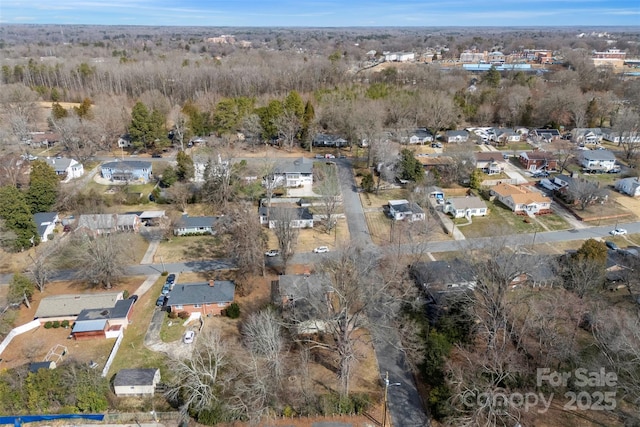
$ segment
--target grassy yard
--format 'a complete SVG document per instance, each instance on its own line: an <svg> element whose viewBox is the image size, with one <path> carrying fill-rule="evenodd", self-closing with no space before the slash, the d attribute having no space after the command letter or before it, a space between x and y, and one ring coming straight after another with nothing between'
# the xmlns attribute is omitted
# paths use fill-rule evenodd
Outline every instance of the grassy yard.
<svg viewBox="0 0 640 427"><path fill-rule="evenodd" d="M368 208L378 208L382 206L388 204L388 200L406 199L408 195L406 189L391 189L387 190L382 190L377 193L366 193L364 192L360 193L361 204L365 210Z"/></svg>
<svg viewBox="0 0 640 427"><path fill-rule="evenodd" d="M207 235L202 236L180 236L172 238L170 241L162 241L159 246L154 257L154 262L160 262L161 260L166 263L175 262L190 261L216 258L224 256L221 246L221 241L219 237Z"/></svg>
<svg viewBox="0 0 640 427"><path fill-rule="evenodd" d="M389 244L391 234L391 226L392 220L383 213L385 212L377 211L375 212L365 212L365 216L369 232L374 243L378 245L382 245Z"/></svg>
<svg viewBox="0 0 640 427"><path fill-rule="evenodd" d="M468 221L465 219L458 219L454 220L460 231L468 238L485 237L491 235L522 234L546 231L542 226L535 221L529 219L529 223L525 222L528 217L516 215L509 209L497 201L486 201L489 211L489 215L482 217L473 217L471 224L465 225Z"/></svg>
<svg viewBox="0 0 640 427"><path fill-rule="evenodd" d="M564 230L572 228L563 218L555 214L550 214L546 215L536 216L536 221L537 221L543 224L551 231Z"/></svg>

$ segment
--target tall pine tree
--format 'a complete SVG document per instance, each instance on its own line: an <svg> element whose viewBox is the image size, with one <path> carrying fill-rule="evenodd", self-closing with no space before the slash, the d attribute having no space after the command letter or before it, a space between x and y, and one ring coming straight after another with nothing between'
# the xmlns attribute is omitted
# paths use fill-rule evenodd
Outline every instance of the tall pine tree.
<svg viewBox="0 0 640 427"><path fill-rule="evenodd" d="M16 237L12 242L10 249L18 251L38 244L40 240L35 222L25 198L24 194L14 186L5 186L0 188L0 200L3 200L0 204L0 217L4 220L6 228L14 232Z"/></svg>
<svg viewBox="0 0 640 427"><path fill-rule="evenodd" d="M57 199L59 184L59 178L56 174L53 168L43 161L38 160L31 163L31 169L29 187L26 195L26 199L32 213L45 212L50 211Z"/></svg>

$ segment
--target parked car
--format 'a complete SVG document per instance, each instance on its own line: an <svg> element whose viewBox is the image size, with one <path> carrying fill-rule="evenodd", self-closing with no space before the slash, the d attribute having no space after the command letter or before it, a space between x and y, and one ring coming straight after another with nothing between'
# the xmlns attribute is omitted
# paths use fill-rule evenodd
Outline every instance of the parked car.
<svg viewBox="0 0 640 427"><path fill-rule="evenodd" d="M183 337L183 343L188 344L189 344L193 343L195 335L195 332L190 330L186 332L185 333Z"/></svg>
<svg viewBox="0 0 640 427"><path fill-rule="evenodd" d="M164 295L160 295L157 300L156 302L156 306L161 307L164 305L166 298L166 296Z"/></svg>
<svg viewBox="0 0 640 427"><path fill-rule="evenodd" d="M622 228L617 228L611 231L610 232L611 235L625 235L627 234L627 230Z"/></svg>
<svg viewBox="0 0 640 427"><path fill-rule="evenodd" d="M166 279L166 284L173 285L175 284L176 275L172 273L168 275Z"/></svg>
<svg viewBox="0 0 640 427"><path fill-rule="evenodd" d="M340 159L346 159L346 155L342 154L341 154L337 157Z"/></svg>
<svg viewBox="0 0 640 427"><path fill-rule="evenodd" d="M335 159L335 155L331 154L326 154L325 157L327 159Z"/></svg>
<svg viewBox="0 0 640 427"><path fill-rule="evenodd" d="M432 143L431 146L433 148L441 148L443 147L442 143L436 142L434 143Z"/></svg>
<svg viewBox="0 0 640 427"><path fill-rule="evenodd" d="M270 257L274 257L279 255L279 250L278 250L273 249L266 252L265 251L265 256Z"/></svg>
<svg viewBox="0 0 640 427"><path fill-rule="evenodd" d="M324 159L324 155L320 154L317 154L313 157L316 159Z"/></svg>
<svg viewBox="0 0 640 427"><path fill-rule="evenodd" d="M329 252L329 250L327 246L322 246L314 248L313 252L316 253L325 253Z"/></svg>
<svg viewBox="0 0 640 427"><path fill-rule="evenodd" d="M158 153L155 153L150 157L155 158L162 158L162 154Z"/></svg>
<svg viewBox="0 0 640 427"><path fill-rule="evenodd" d="M171 289L171 285L167 283L166 282L163 286L161 294L163 295L167 295L170 291Z"/></svg>
<svg viewBox="0 0 640 427"><path fill-rule="evenodd" d="M610 249L616 251L620 250L619 249L618 245L614 242L610 241L605 241L606 246Z"/></svg>

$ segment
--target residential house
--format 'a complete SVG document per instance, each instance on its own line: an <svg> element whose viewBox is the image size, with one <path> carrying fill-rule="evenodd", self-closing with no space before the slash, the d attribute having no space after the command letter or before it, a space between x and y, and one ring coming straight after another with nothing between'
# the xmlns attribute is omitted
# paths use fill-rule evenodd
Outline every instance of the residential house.
<svg viewBox="0 0 640 427"><path fill-rule="evenodd" d="M413 131L408 134L408 136L402 137L400 141L401 143L410 144L410 145L430 143L434 141L433 133L424 128L420 128Z"/></svg>
<svg viewBox="0 0 640 427"><path fill-rule="evenodd" d="M584 169L585 171L592 172L605 172L616 171L620 169L616 164L616 156L609 150L585 150L580 153L579 158L580 164Z"/></svg>
<svg viewBox="0 0 640 427"><path fill-rule="evenodd" d="M333 285L329 277L325 273L315 274L280 275L277 280L271 282L271 299L273 303L283 308L283 315L294 317L298 326L297 330L299 334L317 333L326 330L327 322L321 319L326 318L326 314L320 311L327 308L327 299L333 290Z"/></svg>
<svg viewBox="0 0 640 427"><path fill-rule="evenodd" d="M476 168L480 169L486 174L491 175L498 174L504 171L505 167L505 162L503 157L500 152L492 152L488 151L486 152L478 152L474 153L476 161Z"/></svg>
<svg viewBox="0 0 640 427"><path fill-rule="evenodd" d="M40 302L33 318L43 323L47 321L64 320L74 321L81 312L86 309L99 309L105 307L114 307L116 302L123 299L123 291L118 291L114 292L108 292L77 294L71 294L57 295L43 298Z"/></svg>
<svg viewBox="0 0 640 427"><path fill-rule="evenodd" d="M271 229L276 228L277 222L283 219L289 219L292 228L313 228L314 224L314 220L313 216L307 207L295 207L273 206L270 208L262 205L259 209L259 217L261 225L267 225Z"/></svg>
<svg viewBox="0 0 640 427"><path fill-rule="evenodd" d="M56 142L60 140L60 135L56 133L50 132L37 131L35 132L30 132L30 137L25 142L29 145L36 145L41 146L50 147L54 146Z"/></svg>
<svg viewBox="0 0 640 427"><path fill-rule="evenodd" d="M579 144L592 145L601 144L604 135L601 128L576 128L572 130L571 135L573 141Z"/></svg>
<svg viewBox="0 0 640 427"><path fill-rule="evenodd" d="M145 183L149 182L152 176L152 163L147 161L136 161L124 160L105 163L101 165L101 176L106 179L118 182L136 182Z"/></svg>
<svg viewBox="0 0 640 427"><path fill-rule="evenodd" d="M53 236L54 231L56 223L59 221L58 212L45 212L43 213L37 213L33 215L36 226L37 227L41 242L45 242L49 240L49 236Z"/></svg>
<svg viewBox="0 0 640 427"><path fill-rule="evenodd" d="M408 220L409 222L425 220L425 214L423 209L416 203L403 199L398 200L389 200L388 204L389 206L389 214L393 220Z"/></svg>
<svg viewBox="0 0 640 427"><path fill-rule="evenodd" d="M491 190L491 194L496 197L502 203L508 207L514 212L520 214L520 213L529 215L551 213L551 199L538 192L530 190L526 187L507 184L503 183L493 187Z"/></svg>
<svg viewBox="0 0 640 427"><path fill-rule="evenodd" d="M161 382L161 376L159 368L138 368L134 369L122 369L116 373L113 381L114 393L118 396L153 396L155 392L156 386Z"/></svg>
<svg viewBox="0 0 640 427"><path fill-rule="evenodd" d="M486 203L480 198L476 196L467 196L463 197L452 197L447 199L444 205L443 212L445 213L449 213L455 218L464 218L462 217L470 218L474 216L484 216L488 214L488 209Z"/></svg>
<svg viewBox="0 0 640 427"><path fill-rule="evenodd" d="M321 134L316 134L312 140L312 145L315 147L340 147L347 146L348 142L344 139L338 136L334 135L319 133Z"/></svg>
<svg viewBox="0 0 640 427"><path fill-rule="evenodd" d="M560 132L556 129L536 129L532 132L532 136L539 142L550 142L561 138Z"/></svg>
<svg viewBox="0 0 640 427"><path fill-rule="evenodd" d="M447 130L444 137L446 142L451 143L460 143L467 142L469 138L469 133L465 130Z"/></svg>
<svg viewBox="0 0 640 427"><path fill-rule="evenodd" d="M455 163L452 157L448 156L435 156L432 155L428 156L416 156L417 160L422 164L424 168L426 173L428 173L431 171L436 171L440 173L445 172L448 168Z"/></svg>
<svg viewBox="0 0 640 427"><path fill-rule="evenodd" d="M132 146L132 142L131 137L129 134L126 134L122 135L118 138L117 143L118 148L129 148Z"/></svg>
<svg viewBox="0 0 640 427"><path fill-rule="evenodd" d="M313 184L313 160L301 157L296 159L281 159L274 167L273 173L267 176L263 177L263 185L282 186L290 188Z"/></svg>
<svg viewBox="0 0 640 427"><path fill-rule="evenodd" d="M168 293L166 306L173 312L178 312L199 313L203 316L214 315L221 315L223 310L233 303L235 295L235 284L233 281L221 280L210 280L206 283L190 283L178 284Z"/></svg>
<svg viewBox="0 0 640 427"><path fill-rule="evenodd" d="M471 264L466 260L456 258L446 261L418 262L411 266L410 273L419 287L426 292L434 292L473 289L477 284L477 278Z"/></svg>
<svg viewBox="0 0 640 427"><path fill-rule="evenodd" d="M185 213L181 217L174 226L173 234L178 236L199 234L198 235L208 234L212 235L215 234L215 226L220 217L212 216L207 216L191 217Z"/></svg>
<svg viewBox="0 0 640 427"><path fill-rule="evenodd" d="M390 62L406 62L415 60L415 53L411 52L383 52L385 61Z"/></svg>
<svg viewBox="0 0 640 427"><path fill-rule="evenodd" d="M621 133L609 128L602 129L603 135L603 139L614 143L619 144L622 142L629 143L640 143L640 132L636 131L623 132L622 136L619 134Z"/></svg>
<svg viewBox="0 0 640 427"><path fill-rule="evenodd" d="M533 172L540 170L556 170L558 166L557 158L551 153L539 150L524 152L520 153L518 159L521 165L526 169Z"/></svg>
<svg viewBox="0 0 640 427"><path fill-rule="evenodd" d="M139 216L135 214L84 214L79 216L76 226L75 232L81 232L94 235L108 234L112 232L138 232L141 224Z"/></svg>
<svg viewBox="0 0 640 427"><path fill-rule="evenodd" d="M632 197L640 197L640 178L636 177L629 177L618 180L615 184L615 189L620 192L628 195Z"/></svg>
<svg viewBox="0 0 640 427"><path fill-rule="evenodd" d="M135 301L131 299L122 299L116 301L114 305L100 308L90 308L82 310L78 315L73 324L71 335L75 340L84 340L96 338L117 338L128 325L131 318L133 307Z"/></svg>
<svg viewBox="0 0 640 427"><path fill-rule="evenodd" d="M502 145L504 144L520 142L521 140L521 134L516 131L516 130L504 128L495 129L495 139L494 139L496 143Z"/></svg>
<svg viewBox="0 0 640 427"><path fill-rule="evenodd" d="M82 164L77 161L73 159L60 157L50 158L52 157L48 157L43 160L49 165L49 166L53 168L56 174L60 176L64 176L64 182L81 177L84 173L84 168Z"/></svg>

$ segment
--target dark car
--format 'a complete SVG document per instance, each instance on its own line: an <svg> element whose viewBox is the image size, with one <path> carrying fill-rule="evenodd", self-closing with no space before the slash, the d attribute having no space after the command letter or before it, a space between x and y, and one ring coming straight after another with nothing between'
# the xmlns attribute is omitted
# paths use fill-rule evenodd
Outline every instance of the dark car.
<svg viewBox="0 0 640 427"><path fill-rule="evenodd" d="M175 274L172 273L167 276L166 283L170 285L173 285L175 282L176 277Z"/></svg>
<svg viewBox="0 0 640 427"><path fill-rule="evenodd" d="M156 306L160 307L164 305L166 300L166 296L164 295L160 295L162 296L159 296L156 302Z"/></svg>
<svg viewBox="0 0 640 427"><path fill-rule="evenodd" d="M155 153L150 157L155 158L162 158L162 154L158 153Z"/></svg>
<svg viewBox="0 0 640 427"><path fill-rule="evenodd" d="M610 249L616 251L620 250L619 249L618 245L614 242L610 241L605 241L606 246Z"/></svg>

